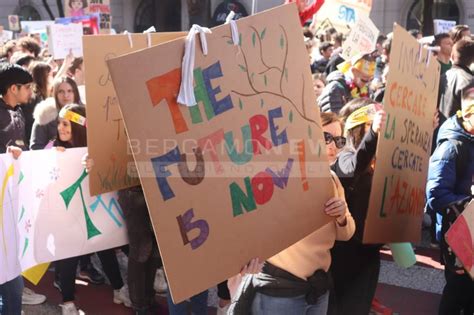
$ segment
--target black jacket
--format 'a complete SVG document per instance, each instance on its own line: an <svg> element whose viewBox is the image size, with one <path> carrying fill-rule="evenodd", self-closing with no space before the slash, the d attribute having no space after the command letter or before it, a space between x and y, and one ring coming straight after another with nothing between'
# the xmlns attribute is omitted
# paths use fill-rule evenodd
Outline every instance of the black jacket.
<svg viewBox="0 0 474 315"><path fill-rule="evenodd" d="M458 110L461 110L461 106L462 90L470 84L473 80L473 74L469 68L465 66L461 65L453 65L453 67L449 70L446 73L439 81L444 82L444 88L440 89L441 94L439 109L442 115L441 122L443 122L454 115L455 115Z"/></svg>
<svg viewBox="0 0 474 315"><path fill-rule="evenodd" d="M5 103L5 101L0 97L0 153L6 153L6 148L10 145L19 147L23 150L27 150L27 146L25 144L25 119L22 110L19 105L18 105L13 108Z"/></svg>
<svg viewBox="0 0 474 315"><path fill-rule="evenodd" d="M338 114L341 109L346 103L352 99L349 88L346 83L344 74L339 71L333 71L327 78L327 83L317 101L320 108L321 112L333 112Z"/></svg>

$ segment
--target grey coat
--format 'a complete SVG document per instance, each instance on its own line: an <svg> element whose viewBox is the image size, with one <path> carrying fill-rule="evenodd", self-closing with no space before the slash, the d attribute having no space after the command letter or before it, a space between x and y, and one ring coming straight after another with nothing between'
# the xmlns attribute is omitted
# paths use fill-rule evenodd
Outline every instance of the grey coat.
<svg viewBox="0 0 474 315"><path fill-rule="evenodd" d="M343 73L339 71L333 71L327 78L327 84L323 90L318 100L318 104L320 107L321 112L333 112L338 114L342 107L352 98L350 92L349 88L345 81L345 77Z"/></svg>
<svg viewBox="0 0 474 315"><path fill-rule="evenodd" d="M57 125L58 113L55 102L54 98L50 97L43 101L38 104L35 109L33 115L34 121L30 141L30 150L37 150L44 149L49 142L55 140L57 136Z"/></svg>

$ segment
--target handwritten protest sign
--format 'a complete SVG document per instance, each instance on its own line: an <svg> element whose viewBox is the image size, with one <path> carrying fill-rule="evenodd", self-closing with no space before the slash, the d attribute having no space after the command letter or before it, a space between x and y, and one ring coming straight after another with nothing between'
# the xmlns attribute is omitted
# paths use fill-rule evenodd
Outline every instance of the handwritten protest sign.
<svg viewBox="0 0 474 315"><path fill-rule="evenodd" d="M470 203L450 228L445 237L448 244L471 277L474 279L474 201L471 201Z"/></svg>
<svg viewBox="0 0 474 315"><path fill-rule="evenodd" d="M304 237L331 220L323 212L324 204L333 193L318 110L314 94L311 90L312 83L308 57L295 4L290 4L236 21L238 33L236 46L232 39L230 24L217 27L207 36L208 55L204 56L197 44L194 67L194 92L198 105L189 107L176 103L181 81L181 69L185 40L181 39L110 60L108 64L117 94L136 164L159 245L174 302L179 302L218 283L235 274L253 257L268 258Z"/></svg>
<svg viewBox="0 0 474 315"><path fill-rule="evenodd" d="M400 25L395 25L390 60L390 67L384 101L384 108L387 114L387 121L384 130L380 132L376 155L376 161L368 212L364 232L364 243L381 243L414 242L419 241L421 235L420 230L425 201L425 190L433 130L433 120L438 92L439 74L439 64L429 51L425 49L407 32Z"/></svg>
<svg viewBox="0 0 474 315"><path fill-rule="evenodd" d="M0 271L0 284L17 277L21 272L41 263L49 262L94 252L127 244L126 230L123 213L117 201L116 192L92 197L88 193L87 175L81 164L82 156L88 151L85 147L59 152L55 150L24 151L18 160L13 160L10 153L0 155L0 176L3 184L0 196Z"/></svg>
<svg viewBox="0 0 474 315"><path fill-rule="evenodd" d="M71 49L73 54L76 57L81 57L83 54L82 39L83 33L83 29L81 24L72 23L67 25L59 24L55 24L47 26L48 40L48 44L50 52L53 55L54 59L64 59L66 55L68 55Z"/></svg>
<svg viewBox="0 0 474 315"><path fill-rule="evenodd" d="M372 6L372 0L330 0L325 2L317 14L317 24L326 20L329 19L334 27L339 31L344 33L348 33L353 25L355 25L361 16L369 16Z"/></svg>
<svg viewBox="0 0 474 315"><path fill-rule="evenodd" d="M139 178L131 176L127 171L129 167L134 169L133 157L128 149L127 138L115 91L106 64L107 60L121 55L142 49L147 47L148 36L144 34L131 34L131 43L126 35L114 35L84 36L83 40L84 48L84 62L87 70L85 75L86 95L86 101L88 112L88 141L89 155L94 161L94 167L90 173L90 191L92 195L108 192L139 185ZM150 33L151 45L156 45L185 35L187 33ZM136 174L132 170L131 174Z"/></svg>
<svg viewBox="0 0 474 315"><path fill-rule="evenodd" d="M343 51L342 55L344 59L349 60L353 57L359 54L371 53L375 50L378 34L379 36L379 31L372 21L368 16L360 15L358 20L356 24L352 28L348 37L344 42L343 47Z"/></svg>
<svg viewBox="0 0 474 315"><path fill-rule="evenodd" d="M456 21L444 20L439 19L435 19L433 20L434 28L434 34L447 33L456 25Z"/></svg>

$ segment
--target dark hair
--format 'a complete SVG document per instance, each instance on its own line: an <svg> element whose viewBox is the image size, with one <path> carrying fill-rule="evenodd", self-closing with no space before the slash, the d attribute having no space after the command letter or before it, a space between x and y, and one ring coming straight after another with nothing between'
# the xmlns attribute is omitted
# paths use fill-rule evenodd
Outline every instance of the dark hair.
<svg viewBox="0 0 474 315"><path fill-rule="evenodd" d="M76 83L72 78L68 77L63 77L57 80L56 80L53 86L53 95L55 99L56 105L58 112L61 109L57 95L58 95L59 86L64 83L67 83L72 87L74 95L74 99L73 102L77 104L82 105L83 104L80 98L80 96L78 88Z"/></svg>
<svg viewBox="0 0 474 315"><path fill-rule="evenodd" d="M25 84L32 83L33 79L29 72L20 66L12 64L6 63L2 63L4 64L0 64L0 94L5 95L10 87L17 84Z"/></svg>
<svg viewBox="0 0 474 315"><path fill-rule="evenodd" d="M57 132L57 136L56 140L54 144L56 146L61 146L66 148L83 147L87 147L87 136L86 127L71 121L71 142L66 142L62 141L59 137L59 132ZM68 110L72 112L76 113L86 118L86 111L85 106L76 104L68 104L63 107L62 111Z"/></svg>
<svg viewBox="0 0 474 315"><path fill-rule="evenodd" d="M393 37L387 37L387 39L383 42L382 47L386 52L388 56L389 54L390 56L392 41Z"/></svg>
<svg viewBox="0 0 474 315"><path fill-rule="evenodd" d="M461 39L454 44L452 53L453 59L454 64L461 65L470 66L470 64L474 62L474 41L470 39Z"/></svg>
<svg viewBox="0 0 474 315"><path fill-rule="evenodd" d="M32 53L36 59L41 51L41 47L35 39L31 37L23 37L18 40L17 45L19 47Z"/></svg>
<svg viewBox="0 0 474 315"><path fill-rule="evenodd" d="M463 38L462 33L469 30L469 26L465 25L455 25L449 32L449 33L454 43L458 42L459 41Z"/></svg>
<svg viewBox="0 0 474 315"><path fill-rule="evenodd" d="M30 67L30 71L32 75L34 83L34 87L33 91L36 97L41 97L39 98L45 99L49 97L48 88L48 77L52 69L47 63L43 62L36 62Z"/></svg>
<svg viewBox="0 0 474 315"><path fill-rule="evenodd" d="M314 73L313 75L312 73L312 78L313 82L314 80L318 80L322 81L326 86L326 74L324 73Z"/></svg>
<svg viewBox="0 0 474 315"><path fill-rule="evenodd" d="M387 36L383 34L380 34L377 38L377 39L376 43L380 45L381 45L387 40Z"/></svg>
<svg viewBox="0 0 474 315"><path fill-rule="evenodd" d="M83 9L87 7L87 1L83 0L79 0L82 2L82 7ZM69 0L69 7L72 8L72 2L76 0Z"/></svg>
<svg viewBox="0 0 474 315"><path fill-rule="evenodd" d="M342 44L344 40L344 34L339 32L335 33L334 32L331 36L331 40L335 43L339 43L342 47Z"/></svg>
<svg viewBox="0 0 474 315"><path fill-rule="evenodd" d="M332 43L328 42L324 42L320 44L319 49L319 50L321 53L326 51L328 49L334 46Z"/></svg>
<svg viewBox="0 0 474 315"><path fill-rule="evenodd" d="M422 33L420 31L415 29L412 29L407 32L415 38L418 38L416 37Z"/></svg>
<svg viewBox="0 0 474 315"><path fill-rule="evenodd" d="M442 40L446 38L451 38L451 36L447 33L440 33L435 35L434 34L434 38L431 44L431 46L440 46Z"/></svg>
<svg viewBox="0 0 474 315"><path fill-rule="evenodd" d="M469 99L471 99L473 94L472 90L474 89L474 81L471 81L462 91L462 100Z"/></svg>
<svg viewBox="0 0 474 315"><path fill-rule="evenodd" d="M83 58L81 57L75 57L68 69L68 71L72 76L74 75L76 70L80 68L82 68L83 62Z"/></svg>
<svg viewBox="0 0 474 315"><path fill-rule="evenodd" d="M352 100L345 105L343 107L340 111L339 114L345 123L347 118L355 111L363 107L369 105L377 103L369 98L358 98ZM363 138L365 135L365 124L362 124L351 129L347 131L346 137L347 141L346 148L353 150L357 149L361 143Z"/></svg>
<svg viewBox="0 0 474 315"><path fill-rule="evenodd" d="M24 67L29 67L30 63L36 59L32 56L28 54L24 53L19 53L21 54L14 53L14 54L11 59L10 62L18 65Z"/></svg>

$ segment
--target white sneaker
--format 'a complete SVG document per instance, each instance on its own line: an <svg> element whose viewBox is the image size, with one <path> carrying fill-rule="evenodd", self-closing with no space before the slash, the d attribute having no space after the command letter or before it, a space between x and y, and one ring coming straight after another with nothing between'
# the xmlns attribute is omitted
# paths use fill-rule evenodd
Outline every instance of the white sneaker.
<svg viewBox="0 0 474 315"><path fill-rule="evenodd" d="M159 268L156 273L154 283L154 290L158 293L164 293L167 291L168 287L163 269L161 268Z"/></svg>
<svg viewBox="0 0 474 315"><path fill-rule="evenodd" d="M44 303L46 301L46 297L45 295L37 294L32 290L26 287L23 289L22 298L22 304L25 305L36 305Z"/></svg>
<svg viewBox="0 0 474 315"><path fill-rule="evenodd" d="M74 303L66 303L59 306L62 308L62 315L78 315L80 314Z"/></svg>
<svg viewBox="0 0 474 315"><path fill-rule="evenodd" d="M122 304L122 302L125 306L130 308L132 305L129 295L128 286L124 285L121 289L117 290L114 290L113 298L113 302L116 304Z"/></svg>

